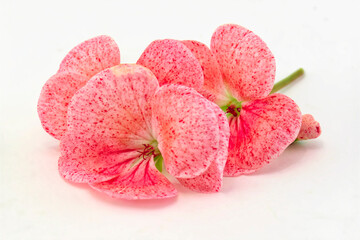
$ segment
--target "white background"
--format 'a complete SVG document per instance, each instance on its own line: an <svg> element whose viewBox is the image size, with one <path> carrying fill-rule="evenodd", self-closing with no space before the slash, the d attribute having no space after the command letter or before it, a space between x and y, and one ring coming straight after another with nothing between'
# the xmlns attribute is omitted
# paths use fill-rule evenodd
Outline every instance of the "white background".
<svg viewBox="0 0 360 240"><path fill-rule="evenodd" d="M0 239L231 239L360 239L359 195L360 191L359 146L359 86L360 64L359 1L263 1L259 0L239 1L139 1L47 1L1 1L0 8L0 178ZM282 92L294 98L304 113L312 113L321 124L324 134L318 139L291 146L272 164L253 175L225 179L222 191L216 194L200 194L189 191L177 185L180 194L177 198L165 200L136 201L114 200L96 192L85 185L71 184L63 180L57 173L58 142L43 131L35 109L42 85L56 71L61 60L72 47L89 38L102 34L111 35L119 45L123 64L135 62L147 45L153 40L161 38L194 39L209 44L211 35L217 26L225 23L237 23L252 30L263 38L277 58L277 81L299 67L305 68L306 76Z"/></svg>

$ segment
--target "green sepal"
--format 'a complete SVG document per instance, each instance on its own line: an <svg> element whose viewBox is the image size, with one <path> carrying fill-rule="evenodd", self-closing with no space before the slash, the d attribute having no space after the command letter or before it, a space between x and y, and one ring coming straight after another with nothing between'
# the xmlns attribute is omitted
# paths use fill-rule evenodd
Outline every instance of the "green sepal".
<svg viewBox="0 0 360 240"><path fill-rule="evenodd" d="M163 164L163 159L162 155L158 155L154 158L155 166L158 170L160 172L162 172Z"/></svg>

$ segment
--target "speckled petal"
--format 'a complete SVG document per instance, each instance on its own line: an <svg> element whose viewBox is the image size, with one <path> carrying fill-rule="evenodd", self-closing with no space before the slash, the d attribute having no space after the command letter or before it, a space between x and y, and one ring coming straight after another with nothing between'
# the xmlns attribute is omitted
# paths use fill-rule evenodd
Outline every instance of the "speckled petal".
<svg viewBox="0 0 360 240"><path fill-rule="evenodd" d="M200 90L204 82L203 72L201 68L200 64L196 58L184 44L176 40L167 39L163 40L158 40L154 41L148 46L140 57L137 63L150 69L156 76L160 84L160 86L166 84L179 84Z"/></svg>
<svg viewBox="0 0 360 240"><path fill-rule="evenodd" d="M80 183L89 183L106 181L115 177L121 172L125 170L128 164L140 158L140 154L141 148L137 146L132 146L128 148L124 147L116 149L108 149L100 144L100 147L97 139L88 139L85 141L74 135L66 134L62 140L60 145L61 149L61 157L59 158L58 165L60 175L64 178L70 181ZM105 150L100 149L101 147Z"/></svg>
<svg viewBox="0 0 360 240"><path fill-rule="evenodd" d="M220 137L219 146L219 150L216 159L212 162L210 166L205 172L198 176L194 178L190 178L184 179L178 178L178 181L183 185L187 187L192 190L200 192L218 192L222 186L223 172L227 159L228 153L229 137L230 133L229 130L229 126L227 118L225 114L216 104L209 103L213 105L212 108L217 116L218 120L219 131Z"/></svg>
<svg viewBox="0 0 360 240"><path fill-rule="evenodd" d="M57 139L59 139L63 136L66 131L67 127L66 119L68 106L70 101L72 97L78 89L85 85L88 78L84 76L77 73L71 72L64 72L56 74L49 79L43 87L38 102L37 109L40 120L45 131Z"/></svg>
<svg viewBox="0 0 360 240"><path fill-rule="evenodd" d="M276 93L265 98L244 103L239 117L229 119L230 129L229 156L224 171L224 176L236 176L241 174L245 174L253 172L277 157L295 140L300 129L301 121L301 113L298 107L294 101L288 97L282 94Z"/></svg>
<svg viewBox="0 0 360 240"><path fill-rule="evenodd" d="M182 178L192 178L199 175L205 171L217 157L219 149L219 143L220 137L217 117L205 98L193 89L179 85L163 85L155 95L152 107L153 111L153 125L159 149L164 159L165 166L168 172L175 177Z"/></svg>
<svg viewBox="0 0 360 240"><path fill-rule="evenodd" d="M275 58L267 46L260 38L252 32L238 25L228 24L217 28L212 37L211 44L211 48L219 63L225 82L228 86L233 96L240 100L252 100L265 97L269 94L273 86L275 75L276 66L275 63Z"/></svg>
<svg viewBox="0 0 360 240"><path fill-rule="evenodd" d="M86 41L73 48L66 56L60 65L59 71L46 82L43 88L38 101L38 113L44 130L57 139L60 139L66 131L67 121L66 123L67 108L70 101L75 92L83 86L92 76L106 68L120 64L120 55L119 50L115 42L109 36L99 36Z"/></svg>
<svg viewBox="0 0 360 240"><path fill-rule="evenodd" d="M177 191L169 180L155 168L153 158L148 159L150 160L145 160L136 165L131 167L130 163L121 174L115 178L105 182L90 184L93 188L110 196L114 198L121 198L130 200L143 199L157 199L168 198L173 197L177 195Z"/></svg>
<svg viewBox="0 0 360 240"><path fill-rule="evenodd" d="M299 140L303 140L314 139L320 136L321 132L320 124L317 122L311 114L304 114L302 117L302 121L300 131L297 138Z"/></svg>
<svg viewBox="0 0 360 240"><path fill-rule="evenodd" d="M107 68L120 64L120 52L116 43L111 37L102 35L83 42L72 49L65 57L61 63L58 72L69 71L76 72L82 75L84 75L90 78L101 71Z"/></svg>
<svg viewBox="0 0 360 240"><path fill-rule="evenodd" d="M212 52L215 56L218 61L221 70L225 68L231 64L232 49L236 46L236 42L241 40L244 36L250 32L250 30L244 28L234 24L226 24L218 27L213 34L211 39L211 43L210 47Z"/></svg>
<svg viewBox="0 0 360 240"><path fill-rule="evenodd" d="M203 89L199 92L209 100L221 105L226 97L226 93L225 88L220 70L220 68L214 55L206 45L200 42L192 40L186 40L181 42L187 46L198 60L203 70L204 76L204 80Z"/></svg>
<svg viewBox="0 0 360 240"><path fill-rule="evenodd" d="M155 92L158 87L158 83L155 77L150 70L138 65L119 65L103 71L96 75L82 88L75 94L70 103L68 115L68 131L61 140L61 156L59 164L59 169L62 176L72 181L81 182L90 182L99 181L104 178L108 178L121 172L122 167L116 168L117 165L129 159L129 154L142 148L148 143L153 140L151 129L151 102ZM87 178L76 176L73 172L83 173L91 176Z"/></svg>

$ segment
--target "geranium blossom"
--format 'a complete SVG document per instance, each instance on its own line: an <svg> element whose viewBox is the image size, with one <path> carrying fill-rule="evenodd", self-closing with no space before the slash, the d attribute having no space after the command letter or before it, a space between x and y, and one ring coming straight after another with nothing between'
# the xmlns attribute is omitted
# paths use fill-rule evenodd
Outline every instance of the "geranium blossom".
<svg viewBox="0 0 360 240"><path fill-rule="evenodd" d="M70 103L67 118L68 125L66 134L61 140L61 156L59 160L59 171L64 178L74 182L87 183L97 190L104 192L113 197L133 199L166 198L176 196L176 190L173 185L160 171L166 171L179 180L181 184L193 190L201 192L214 192L219 191L222 181L223 170L227 156L229 129L226 116L217 105L209 101L193 89L185 86L177 85L165 85L159 87L158 81L151 71L139 65L119 65L102 71L90 79L86 85L76 92Z"/></svg>
<svg viewBox="0 0 360 240"><path fill-rule="evenodd" d="M221 107L228 115L230 130L229 154L224 172L225 176L235 176L253 172L277 157L284 149L296 139L300 128L301 120L301 112L293 100L282 94L277 93L269 95L274 83L275 73L275 58L264 42L252 32L240 26L232 24L228 24L219 27L212 36L211 43L211 51L205 44L195 41L158 40L150 44L139 59L138 63L147 67L154 72L156 76L166 78L166 83L175 81L179 84L179 79L173 78L174 74L166 75L170 71L163 66L171 59L175 58L179 55L183 58L183 62L193 62L193 56L197 58L204 75L204 82L201 88L197 87L198 91ZM175 66L170 70L173 72L182 67ZM167 52L166 57L161 53ZM156 61L150 61L155 57ZM171 44L168 42L177 42Z"/></svg>
<svg viewBox="0 0 360 240"><path fill-rule="evenodd" d="M118 48L113 39L107 36L98 36L81 43L70 51L61 62L58 72L49 79L45 84L42 89L38 103L38 112L43 128L51 135L57 139L60 139L66 131L67 126L66 119L68 105L72 97L78 89L79 89L93 76L104 69L120 64L120 53Z"/></svg>

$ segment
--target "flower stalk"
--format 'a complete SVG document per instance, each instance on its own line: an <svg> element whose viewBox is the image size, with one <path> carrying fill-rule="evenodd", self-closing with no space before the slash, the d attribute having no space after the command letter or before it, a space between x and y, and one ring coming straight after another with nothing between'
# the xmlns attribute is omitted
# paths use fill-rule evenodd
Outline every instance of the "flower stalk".
<svg viewBox="0 0 360 240"><path fill-rule="evenodd" d="M285 78L275 84L271 92L269 93L272 94L277 92L294 81L300 77L304 74L304 69L302 68L300 68Z"/></svg>

